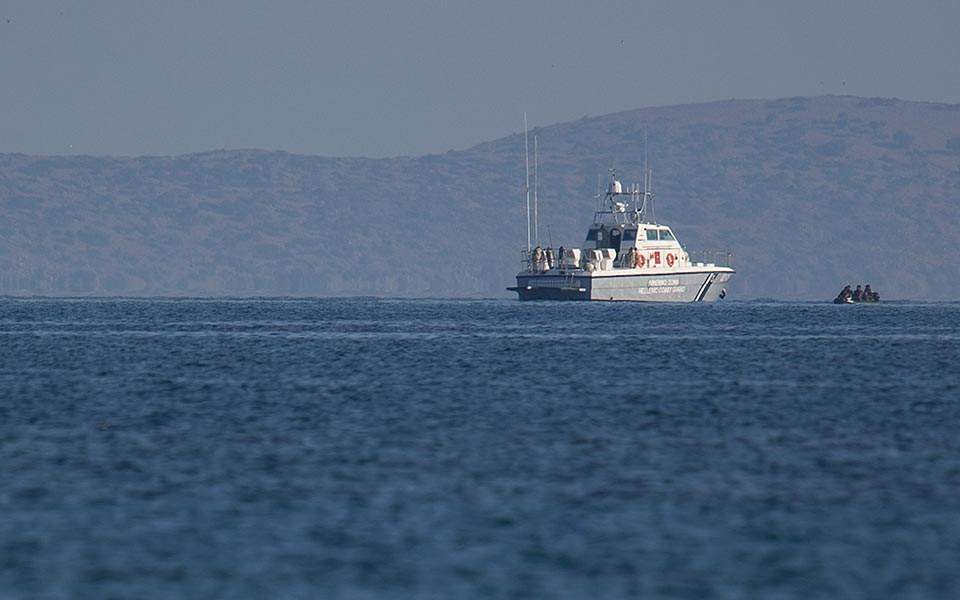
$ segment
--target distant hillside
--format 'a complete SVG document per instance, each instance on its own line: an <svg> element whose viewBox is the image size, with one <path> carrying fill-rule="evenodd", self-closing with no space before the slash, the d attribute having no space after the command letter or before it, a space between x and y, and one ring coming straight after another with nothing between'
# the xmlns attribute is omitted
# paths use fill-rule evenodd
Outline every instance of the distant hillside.
<svg viewBox="0 0 960 600"><path fill-rule="evenodd" d="M223 151L172 157L104 158L100 157L0 155L0 294L320 295L467 296L507 297L526 232L523 217L523 134L440 155L392 159L328 158L259 151ZM557 245L579 244L592 215L598 181L614 165L626 183L640 180L646 134L657 196L656 217L672 226L688 249L731 249L739 272L729 289L732 298L830 299L843 283L869 282L887 298L957 299L960 289L960 105L830 96L769 101L730 101L636 110L535 129L540 145L544 236Z"/></svg>

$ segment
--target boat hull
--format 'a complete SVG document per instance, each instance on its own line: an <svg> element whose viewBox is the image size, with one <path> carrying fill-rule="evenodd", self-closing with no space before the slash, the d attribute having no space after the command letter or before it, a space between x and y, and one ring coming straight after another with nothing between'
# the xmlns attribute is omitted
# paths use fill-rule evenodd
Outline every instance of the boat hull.
<svg viewBox="0 0 960 600"><path fill-rule="evenodd" d="M665 273L635 273L629 274L576 272L572 273L521 273L517 275L517 286L509 289L518 293L520 300L618 301L691 303L696 302L712 302L722 297L724 285L735 272L728 268L717 268L711 270Z"/></svg>

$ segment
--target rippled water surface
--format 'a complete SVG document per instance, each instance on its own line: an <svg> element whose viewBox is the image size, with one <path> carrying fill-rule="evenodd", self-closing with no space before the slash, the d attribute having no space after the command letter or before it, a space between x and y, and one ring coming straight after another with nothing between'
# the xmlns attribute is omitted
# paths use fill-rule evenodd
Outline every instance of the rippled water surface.
<svg viewBox="0 0 960 600"><path fill-rule="evenodd" d="M499 301L287 300L24 300L0 299L0 598L280 598L959 597L960 574L960 304L819 305L733 302L714 305L548 304Z"/></svg>

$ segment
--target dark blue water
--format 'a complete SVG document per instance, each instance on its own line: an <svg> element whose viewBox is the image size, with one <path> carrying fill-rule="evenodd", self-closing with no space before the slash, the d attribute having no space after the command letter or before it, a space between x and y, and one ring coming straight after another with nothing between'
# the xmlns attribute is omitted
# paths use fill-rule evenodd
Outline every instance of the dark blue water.
<svg viewBox="0 0 960 600"><path fill-rule="evenodd" d="M759 303L677 306L449 301L321 300L273 301L11 300L0 300L0 598L283 598L958 597L960 583L960 304L848 306Z"/></svg>

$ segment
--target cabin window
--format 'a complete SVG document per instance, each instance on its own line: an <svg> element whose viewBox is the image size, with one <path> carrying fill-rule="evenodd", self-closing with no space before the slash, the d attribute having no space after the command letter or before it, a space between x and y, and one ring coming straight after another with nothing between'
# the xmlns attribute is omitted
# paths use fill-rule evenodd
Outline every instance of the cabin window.
<svg viewBox="0 0 960 600"><path fill-rule="evenodd" d="M671 232L668 230L663 229L665 230L660 230L660 235L659 239L661 240L665 240L670 241L675 239Z"/></svg>
<svg viewBox="0 0 960 600"><path fill-rule="evenodd" d="M592 229L588 231L587 237L587 241L595 241L602 238L602 234L601 230L597 229Z"/></svg>
<svg viewBox="0 0 960 600"><path fill-rule="evenodd" d="M638 232L634 229L625 229L623 235L623 241L634 241L636 238L636 234Z"/></svg>
<svg viewBox="0 0 960 600"><path fill-rule="evenodd" d="M658 240L658 235L657 230L653 229L649 229L647 230L646 231L646 240L649 241L654 241Z"/></svg>

